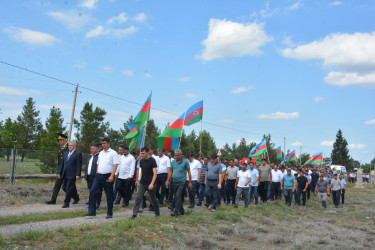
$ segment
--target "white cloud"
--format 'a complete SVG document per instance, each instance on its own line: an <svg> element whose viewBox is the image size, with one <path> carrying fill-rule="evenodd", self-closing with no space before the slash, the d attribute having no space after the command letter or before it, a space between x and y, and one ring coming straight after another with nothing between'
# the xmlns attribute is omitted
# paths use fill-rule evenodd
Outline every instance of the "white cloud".
<svg viewBox="0 0 375 250"><path fill-rule="evenodd" d="M29 45L44 46L51 46L55 44L55 43L59 41L55 36L45 33L22 28L13 27L5 28L5 32L9 34L12 39L18 42L22 42Z"/></svg>
<svg viewBox="0 0 375 250"><path fill-rule="evenodd" d="M191 80L193 78L189 77L181 77L177 79L179 81L186 82Z"/></svg>
<svg viewBox="0 0 375 250"><path fill-rule="evenodd" d="M79 1L82 2L77 6L82 7L84 7L89 9L93 9L96 8L96 7L98 0L83 0Z"/></svg>
<svg viewBox="0 0 375 250"><path fill-rule="evenodd" d="M90 38L102 36L113 37L119 38L124 37L131 34L135 33L138 29L136 27L132 26L128 27L129 28L122 29L104 28L101 24L94 29L90 31L87 32L85 36L86 38Z"/></svg>
<svg viewBox="0 0 375 250"><path fill-rule="evenodd" d="M325 140L321 142L320 145L320 146L331 147L333 146L334 142L335 141L331 141Z"/></svg>
<svg viewBox="0 0 375 250"><path fill-rule="evenodd" d="M0 86L0 93L3 95L16 95L25 96L38 94L42 94L42 92L34 90L27 90L17 89L5 86Z"/></svg>
<svg viewBox="0 0 375 250"><path fill-rule="evenodd" d="M225 20L214 19L210 19L208 36L202 43L205 47L205 48L202 54L197 57L200 58L204 61L209 61L215 59L233 56L242 56L249 55L253 56L262 54L260 47L268 42L273 40L273 38L268 36L263 29L263 25L255 22L247 24L244 24Z"/></svg>
<svg viewBox="0 0 375 250"><path fill-rule="evenodd" d="M125 70L123 70L122 73L123 75L128 76L134 76L135 74L133 70L127 69Z"/></svg>
<svg viewBox="0 0 375 250"><path fill-rule="evenodd" d="M303 4L301 1L299 1L297 2L292 5L288 7L287 6L287 10L295 10L301 7Z"/></svg>
<svg viewBox="0 0 375 250"><path fill-rule="evenodd" d="M153 77L150 73L146 72L144 74L145 79L146 78L152 78Z"/></svg>
<svg viewBox="0 0 375 250"><path fill-rule="evenodd" d="M348 148L353 149L363 149L367 147L365 144L350 144L349 143Z"/></svg>
<svg viewBox="0 0 375 250"><path fill-rule="evenodd" d="M353 85L370 84L375 84L375 73L360 75L357 72L353 73L333 72L329 72L327 76L324 77L325 82L330 84L344 87L345 86Z"/></svg>
<svg viewBox="0 0 375 250"><path fill-rule="evenodd" d="M88 63L84 62L79 62L74 65L72 66L76 69L83 69L86 65Z"/></svg>
<svg viewBox="0 0 375 250"><path fill-rule="evenodd" d="M130 114L126 112L119 110L110 110L109 109L108 114L115 116L113 117L119 116L123 118L124 117L130 116Z"/></svg>
<svg viewBox="0 0 375 250"><path fill-rule="evenodd" d="M138 14L133 18L135 21L142 22L146 21L148 17L147 16L145 13L140 13Z"/></svg>
<svg viewBox="0 0 375 250"><path fill-rule="evenodd" d="M80 29L88 24L92 21L92 18L88 15L72 10L68 11L55 11L47 12L46 14L51 17L56 21L61 23L71 30L76 31L80 30Z"/></svg>
<svg viewBox="0 0 375 250"><path fill-rule="evenodd" d="M260 16L264 18L270 17L276 13L277 11L278 13L278 9L272 9L271 10L270 5L268 0L265 4L264 8L259 12ZM257 15L256 12L254 12L250 15L253 17Z"/></svg>
<svg viewBox="0 0 375 250"><path fill-rule="evenodd" d="M303 146L303 143L297 141L293 143L290 145L297 147Z"/></svg>
<svg viewBox="0 0 375 250"><path fill-rule="evenodd" d="M185 96L187 98L196 98L198 97L194 94L190 93L186 93Z"/></svg>
<svg viewBox="0 0 375 250"><path fill-rule="evenodd" d="M338 6L344 4L340 1L334 1L329 4L333 6Z"/></svg>
<svg viewBox="0 0 375 250"><path fill-rule="evenodd" d="M375 125L375 119L371 120L364 122L365 125Z"/></svg>
<svg viewBox="0 0 375 250"><path fill-rule="evenodd" d="M106 65L104 66L102 66L101 71L109 73L113 71L113 67Z"/></svg>
<svg viewBox="0 0 375 250"><path fill-rule="evenodd" d="M352 34L342 33L336 33L328 35L322 40L315 41L292 48L287 48L282 51L282 54L286 57L293 58L299 60L323 60L323 66L330 69L334 68L339 70L330 72L324 79L327 83L339 86L375 84L375 32L370 33L356 33Z"/></svg>
<svg viewBox="0 0 375 250"><path fill-rule="evenodd" d="M283 44L288 46L290 47L294 47L295 45L292 40L290 36L286 36L283 40L282 44L283 42Z"/></svg>
<svg viewBox="0 0 375 250"><path fill-rule="evenodd" d="M263 119L298 119L299 117L299 112L286 113L282 112L275 112L277 113L266 114L262 114L258 115L258 118Z"/></svg>
<svg viewBox="0 0 375 250"><path fill-rule="evenodd" d="M235 121L233 120L228 119L224 119L222 120L218 120L218 122L223 123L232 123Z"/></svg>
<svg viewBox="0 0 375 250"><path fill-rule="evenodd" d="M110 18L107 22L107 24L112 24L116 23L121 24L127 21L128 19L128 18L124 12L121 13L117 16Z"/></svg>
<svg viewBox="0 0 375 250"><path fill-rule="evenodd" d="M158 118L156 119L170 120L170 122L172 122L179 117L179 115L172 112L165 112L157 110L151 109L150 113L150 117L154 118L152 119Z"/></svg>
<svg viewBox="0 0 375 250"><path fill-rule="evenodd" d="M241 87L235 88L230 91L230 93L235 94L243 93L248 91L254 88L252 87L254 86L250 86L246 87L242 86Z"/></svg>
<svg viewBox="0 0 375 250"><path fill-rule="evenodd" d="M319 96L316 97L312 99L316 102L320 102L324 100L324 98Z"/></svg>

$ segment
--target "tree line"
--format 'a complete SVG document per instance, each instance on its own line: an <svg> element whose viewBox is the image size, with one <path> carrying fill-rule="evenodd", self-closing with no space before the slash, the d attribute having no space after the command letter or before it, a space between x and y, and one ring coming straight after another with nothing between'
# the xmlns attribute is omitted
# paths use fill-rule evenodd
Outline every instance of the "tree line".
<svg viewBox="0 0 375 250"><path fill-rule="evenodd" d="M49 115L46 119L43 127L40 115L40 111L36 109L35 102L31 96L26 101L21 113L13 120L9 117L4 120L0 121L0 148L13 148L14 144L19 149L26 149L20 152L21 162L24 159L26 150L56 151L59 145L57 139L57 134L67 130L61 110L57 107L53 106L50 110ZM105 120L107 112L103 109L99 107L94 107L93 103L86 102L81 110L79 119L74 119L74 126L77 132L74 134L77 145L77 149L84 153L89 153L91 144L100 142L101 138L106 137L110 138L112 148L117 149L120 144L129 145L131 140L124 139L129 132L128 125L133 120L133 116L129 117L118 130L111 128L110 123ZM202 137L202 156L208 156L218 151L215 141L208 131L204 130L202 133L192 130L190 134L182 133L180 149L186 154L198 154L200 147L200 137ZM343 137L341 129L339 130L336 137L331 156L324 159L325 161L332 160L334 164L338 164L346 166L350 169L360 166L359 162L350 157L347 140ZM240 160L248 155L251 149L256 143L247 143L244 137L237 143L230 145L226 143L221 150L222 154L222 158L228 160L236 158ZM146 144L157 148L157 138L162 132L155 123L152 118L147 123ZM44 165L43 172L53 172L56 166L54 152L47 153L45 152L40 154L40 158ZM276 158L276 149L275 145L272 141L270 134L263 136L262 140L266 140L268 155L263 156L269 158L270 162L281 163ZM308 160L310 154L305 153L300 155L302 164ZM298 157L296 162L288 163L292 165L298 165L300 161ZM9 161L10 154L10 150L5 154ZM168 127L168 123L164 129ZM375 159L371 162L375 163Z"/></svg>

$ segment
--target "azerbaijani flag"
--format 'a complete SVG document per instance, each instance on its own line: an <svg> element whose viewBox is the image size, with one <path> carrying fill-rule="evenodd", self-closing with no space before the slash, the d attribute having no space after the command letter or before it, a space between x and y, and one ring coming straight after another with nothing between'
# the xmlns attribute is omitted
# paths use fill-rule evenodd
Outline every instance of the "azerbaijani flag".
<svg viewBox="0 0 375 250"><path fill-rule="evenodd" d="M185 113L183 113L180 117L169 126L157 139L158 144L158 148L163 148L166 150L171 150L178 149L179 145L179 137L181 137L184 121Z"/></svg>
<svg viewBox="0 0 375 250"><path fill-rule="evenodd" d="M262 155L266 152L267 152L267 148L265 140L264 140L250 150L249 157L253 157L257 156Z"/></svg>
<svg viewBox="0 0 375 250"><path fill-rule="evenodd" d="M193 105L187 110L185 119L184 124L184 125L189 126L198 122L202 120L203 112L203 101L199 101Z"/></svg>
<svg viewBox="0 0 375 250"><path fill-rule="evenodd" d="M151 100L152 92L148 97L141 110L140 111L133 120L128 126L128 128L130 131L127 136L131 134L129 133L132 133L132 137L129 137L126 139L135 137L138 134L133 132L134 128L136 127L140 128L144 126L149 119L150 115Z"/></svg>
<svg viewBox="0 0 375 250"><path fill-rule="evenodd" d="M292 152L287 155L281 163L282 166L285 162L291 161L295 161L296 160L296 156L295 151L294 149Z"/></svg>
<svg viewBox="0 0 375 250"><path fill-rule="evenodd" d="M325 167L331 166L332 162L333 161L329 161L325 162L321 162L323 163L319 164Z"/></svg>
<svg viewBox="0 0 375 250"><path fill-rule="evenodd" d="M277 160L281 160L282 158L282 152L281 147L280 145L277 149Z"/></svg>
<svg viewBox="0 0 375 250"><path fill-rule="evenodd" d="M131 150L135 149L133 148L140 149L142 145L141 146L142 142L144 133L145 126L144 126L139 129L137 129L137 132L138 136L134 136L134 137L130 143L129 148Z"/></svg>
<svg viewBox="0 0 375 250"><path fill-rule="evenodd" d="M318 153L312 156L306 161L304 165L309 164L319 164L323 162L323 153L321 152Z"/></svg>

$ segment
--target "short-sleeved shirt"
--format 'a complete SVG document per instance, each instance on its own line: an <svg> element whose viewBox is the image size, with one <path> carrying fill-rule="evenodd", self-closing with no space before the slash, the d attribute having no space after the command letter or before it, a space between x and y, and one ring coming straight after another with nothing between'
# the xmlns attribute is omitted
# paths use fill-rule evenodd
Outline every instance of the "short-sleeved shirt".
<svg viewBox="0 0 375 250"><path fill-rule="evenodd" d="M237 174L238 181L237 186L242 188L249 187L246 185L248 181L251 176L250 172L249 171L245 171L245 172L241 170Z"/></svg>
<svg viewBox="0 0 375 250"><path fill-rule="evenodd" d="M272 175L272 182L276 182L278 183L282 181L282 176L283 178L282 172L280 170L276 170L276 172L273 168L271 171Z"/></svg>
<svg viewBox="0 0 375 250"><path fill-rule="evenodd" d="M208 169L206 175L207 173L207 180L219 180L219 174L222 174L222 164L217 162L214 166L210 161L208 164Z"/></svg>
<svg viewBox="0 0 375 250"><path fill-rule="evenodd" d="M186 182L186 171L190 169L190 165L188 161L188 160L185 159L183 157L179 163L177 160L172 161L170 169L173 171L172 180L173 182L177 183Z"/></svg>
<svg viewBox="0 0 375 250"><path fill-rule="evenodd" d="M232 167L230 166L227 168L228 180L236 180L237 176L237 174L239 171L238 167L234 166Z"/></svg>
<svg viewBox="0 0 375 250"><path fill-rule="evenodd" d="M107 151L103 150L99 153L97 164L98 164L98 169L97 173L102 174L108 174L112 173L113 168L115 164L120 164L120 161L119 156L116 151L115 151L110 148Z"/></svg>
<svg viewBox="0 0 375 250"><path fill-rule="evenodd" d="M140 168L142 171L142 175L140 181L143 185L150 185L152 181L154 173L153 172L154 167L155 169L157 168L157 164L154 158L152 157L148 158L150 159L141 159L140 162Z"/></svg>
<svg viewBox="0 0 375 250"><path fill-rule="evenodd" d="M201 178L200 180L201 184L204 184L205 180L205 176L207 171L207 165L202 164L201 169Z"/></svg>
<svg viewBox="0 0 375 250"><path fill-rule="evenodd" d="M343 180L340 180L341 184L341 188L344 189L345 189L345 185L347 184L345 179L341 179Z"/></svg>
<svg viewBox="0 0 375 250"><path fill-rule="evenodd" d="M298 176L297 180L298 186L298 188L305 189L306 185L308 182L307 178L304 176Z"/></svg>
<svg viewBox="0 0 375 250"><path fill-rule="evenodd" d="M196 181L198 178L199 173L199 169L203 168L202 167L202 165L198 160L194 159L191 162L189 161L191 175L192 181ZM188 181L188 175L187 173L186 178Z"/></svg>
<svg viewBox="0 0 375 250"><path fill-rule="evenodd" d="M292 190L295 182L296 182L296 180L294 176L292 175L288 176L287 174L285 175L284 175L282 180L283 182L283 188L285 189Z"/></svg>
<svg viewBox="0 0 375 250"><path fill-rule="evenodd" d="M157 161L158 165L157 174L163 174L168 173L168 169L170 166L171 161L170 160L168 156L164 155L161 157L157 156L158 162Z"/></svg>
<svg viewBox="0 0 375 250"><path fill-rule="evenodd" d="M254 181L259 177L259 173L257 169L253 168L255 169L248 171L250 172L251 180L249 185L252 186L258 186L259 180L254 184Z"/></svg>
<svg viewBox="0 0 375 250"><path fill-rule="evenodd" d="M332 190L335 191L336 191L340 190L341 186L341 183L339 179L334 179L334 177L331 181L332 186Z"/></svg>
<svg viewBox="0 0 375 250"><path fill-rule="evenodd" d="M328 181L327 180L323 180L323 181L318 180L318 182L316 184L317 188L318 186L318 191L319 193L323 193L327 192Z"/></svg>
<svg viewBox="0 0 375 250"><path fill-rule="evenodd" d="M258 167L259 175L259 181L261 182L270 181L270 173L272 169L271 168L269 165L264 165L266 166L261 165Z"/></svg>

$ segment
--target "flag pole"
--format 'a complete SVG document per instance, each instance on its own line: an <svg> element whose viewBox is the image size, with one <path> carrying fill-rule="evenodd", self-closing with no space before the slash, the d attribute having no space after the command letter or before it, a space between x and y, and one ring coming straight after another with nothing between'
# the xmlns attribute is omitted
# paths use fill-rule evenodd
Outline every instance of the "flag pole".
<svg viewBox="0 0 375 250"><path fill-rule="evenodd" d="M203 117L202 115L201 126L200 141L200 157L202 154L202 139L203 125Z"/></svg>
<svg viewBox="0 0 375 250"><path fill-rule="evenodd" d="M179 141L179 145L178 149L180 149L182 136L184 124L186 116L186 112L184 115L184 117L183 126L181 130L181 133Z"/></svg>
<svg viewBox="0 0 375 250"><path fill-rule="evenodd" d="M149 118L149 115L146 121L145 128L143 134L142 142L141 143L141 147L144 147L145 145L145 139L147 130L147 126ZM151 101L150 103L150 111L151 109ZM152 97L152 90L150 94Z"/></svg>
<svg viewBox="0 0 375 250"><path fill-rule="evenodd" d="M270 163L270 161L268 151L267 143L266 142L267 153L267 157L269 165Z"/></svg>

